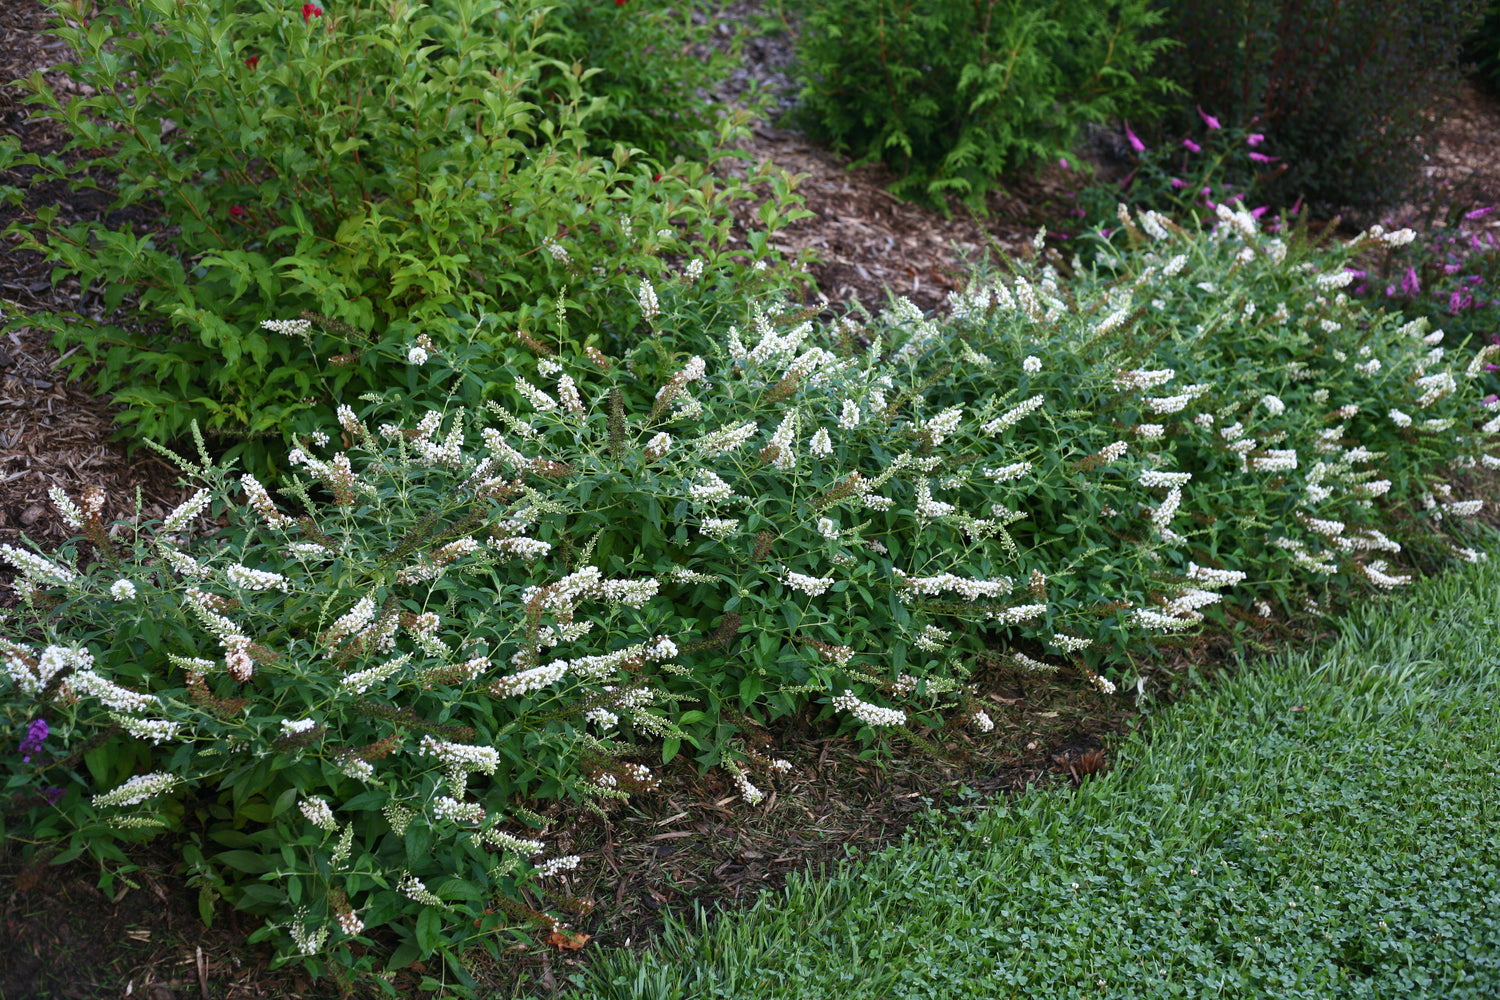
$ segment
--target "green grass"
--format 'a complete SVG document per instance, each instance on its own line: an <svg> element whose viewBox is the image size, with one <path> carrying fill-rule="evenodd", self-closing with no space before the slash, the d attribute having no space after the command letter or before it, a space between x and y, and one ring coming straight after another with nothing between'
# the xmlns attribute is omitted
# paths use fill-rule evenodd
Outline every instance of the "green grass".
<svg viewBox="0 0 1500 1000"><path fill-rule="evenodd" d="M1118 752L1114 771L1071 792L1036 792L1009 806L933 817L907 842L819 877L801 877L748 912L695 929L671 927L654 953L606 955L579 984L578 995L618 998L751 998L1252 997L1392 997L1495 998L1500 992L1500 558L1424 582L1398 602L1374 604L1349 617L1336 641L1319 653L1255 664L1169 710L1148 736L1132 737Z"/></svg>

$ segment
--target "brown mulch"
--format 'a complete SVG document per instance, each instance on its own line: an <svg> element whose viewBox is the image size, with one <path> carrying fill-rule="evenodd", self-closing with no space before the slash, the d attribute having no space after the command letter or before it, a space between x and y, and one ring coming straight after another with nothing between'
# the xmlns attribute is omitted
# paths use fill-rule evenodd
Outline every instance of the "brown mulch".
<svg viewBox="0 0 1500 1000"><path fill-rule="evenodd" d="M742 906L795 873L893 842L922 808L972 804L1041 784L1079 784L1109 760L1108 743L1143 717L1129 697L1102 698L1068 673L1048 679L996 675L980 678L997 729L991 734L941 734L940 755L900 747L900 768L862 757L859 745L799 718L777 730L778 754L794 761L793 773L765 782L766 802L749 808L723 775L679 764L665 770L663 790L615 808L609 819L575 826L573 844L556 844L585 858L565 890L586 904L573 923L593 940L583 951L512 950L479 972L495 990L550 991L598 946L637 945L659 932L664 915ZM132 853L133 870L102 892L97 869L81 864L27 871L0 852L0 998L309 998L335 995L331 984L268 966L269 953L243 943L253 925L220 907L210 929L198 920L196 894L175 867L174 844L161 842ZM943 215L892 199L883 167L847 170L843 158L814 146L798 133L761 121L747 152L804 177L797 190L815 216L785 228L776 242L791 253L810 248L821 258L811 272L827 302L879 308L894 293L927 310L941 310L963 274L962 263L991 247L1025 255L1037 226L1063 216L1078 175L1051 168L991 196L986 219ZM22 326L0 339L0 543L17 544L22 534L49 549L68 536L46 496L56 486L76 497L86 484L105 487L108 519L134 514L138 489L146 517L158 517L182 498L175 471L148 451L128 452L111 437L114 408L94 397L87 381L64 378L65 358L38 327ZM1436 203L1500 204L1500 101L1467 87L1456 95L1456 112L1433 133L1428 173L1435 196L1405 211L1415 222ZM0 245L0 307L7 316L52 310L98 315L99 305L67 282L54 289L45 262L10 245ZM0 84L55 65L66 55L45 33L38 0L0 0ZM1158 697L1170 697L1189 664L1201 670L1226 658L1225 648L1200 640L1137 666L1151 674ZM30 151L59 152L65 137L30 120L18 89L0 87L0 135L16 135ZM740 83L757 76L779 91L785 108L789 35L752 41ZM34 195L60 205L64 219L101 218L103 198L52 191ZM737 0L726 13L727 23L742 23L762 9L759 0ZM399 982L403 996L417 996L416 970ZM13 599L11 589L0 584L0 608Z"/></svg>

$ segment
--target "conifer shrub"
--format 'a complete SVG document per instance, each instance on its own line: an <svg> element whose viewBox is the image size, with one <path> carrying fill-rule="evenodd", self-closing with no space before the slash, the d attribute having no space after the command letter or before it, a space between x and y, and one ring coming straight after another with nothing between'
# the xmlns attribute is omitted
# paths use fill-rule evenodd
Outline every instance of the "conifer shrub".
<svg viewBox="0 0 1500 1000"><path fill-rule="evenodd" d="M1455 82L1460 44L1486 8L1488 0L1257 0L1229 3L1218 0L1173 0L1165 6L1167 36L1178 42L1162 64L1189 99L1167 127L1175 131L1192 120L1196 108L1228 125L1263 133L1287 170L1267 190L1272 206L1285 207L1302 198L1324 217L1349 209L1368 213L1401 200L1416 181L1422 146L1417 141Z"/></svg>
<svg viewBox="0 0 1500 1000"><path fill-rule="evenodd" d="M99 388L127 406L119 421L131 439L178 439L195 420L224 450L269 468L288 434L307 433L333 400L378 388L357 359L382 345L471 332L502 354L526 338L557 341L559 312L571 310L573 346L635 336L631 319L611 313L629 276L661 267L664 253L727 262L733 203L761 183L773 188L758 231L739 249L740 291L773 278L748 266L777 257L765 239L790 212L789 184L770 167L742 181L717 181L708 167L729 152L744 119L720 119L698 148L699 159L665 169L619 145L593 156L603 136L589 133L589 112L598 109L588 66L555 58L554 8L540 0L361 0L324 7L273 0L150 1L93 5L55 0L56 33L73 54L65 70L82 91L65 102L38 73L26 82L32 107L72 135L68 157L20 155L16 143L0 144L0 166L31 165L33 185L61 181L76 189L106 185L113 214L130 208L135 220L63 224L49 205L9 229L54 264L54 280L73 277L103 300L105 319L26 317L50 325L77 372L91 367Z"/></svg>
<svg viewBox="0 0 1500 1000"><path fill-rule="evenodd" d="M1471 558L1469 521L1482 505L1452 488L1453 470L1499 465L1500 403L1481 400L1479 375L1498 349L1450 350L1437 332L1346 297L1353 252L1409 242L1410 232L1368 231L1346 249L1261 233L1250 215L1222 209L1212 232L1184 231L1151 212L1123 216L1113 243L1069 279L1045 261L980 272L941 323L898 301L880 317L821 325L773 299L749 296L730 307L713 272L691 261L671 278L638 274L622 304L651 335L605 352L592 345L494 355L483 342L433 331L384 355L388 392L344 399L326 429L303 437L276 492L204 455L179 461L201 490L161 522L100 523L98 494L56 491L53 502L81 537L52 554L6 545L23 600L0 645L0 726L26 742L31 760L4 765L3 835L35 858L122 860L121 842L173 830L210 919L221 902L264 919L252 936L315 972L381 976L436 954L462 982L469 948L501 949L510 934L567 936L569 856L552 848L577 813L655 787L673 761L728 771L751 807L784 769L768 724L806 709L877 747L937 738L946 727L994 728L970 676L981 663L1028 672L1062 670L1105 695L1136 680L1121 655L1189 633L1405 584L1413 561ZM467 373L479 368L509 393L487 400Z"/></svg>
<svg viewBox="0 0 1500 1000"><path fill-rule="evenodd" d="M882 161L898 175L891 192L947 210L949 196L980 212L984 197L1008 172L1067 151L1083 123L1140 112L1170 87L1152 74L1154 60L1170 43L1152 35L1162 17L1146 0L1110 0L1104 3L1058 4L1024 0L992 0L971 4L929 0L800 0L793 6L801 18L796 47L802 89L796 119L808 132L862 162Z"/></svg>

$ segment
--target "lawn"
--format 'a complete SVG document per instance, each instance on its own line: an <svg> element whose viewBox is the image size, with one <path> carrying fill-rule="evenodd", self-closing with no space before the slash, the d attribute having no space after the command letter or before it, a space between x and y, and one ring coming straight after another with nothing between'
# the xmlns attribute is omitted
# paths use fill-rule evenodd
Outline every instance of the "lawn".
<svg viewBox="0 0 1500 1000"><path fill-rule="evenodd" d="M1322 650L1249 664L1165 712L1159 723L1120 746L1115 768L1076 791L1040 791L1004 804L938 812L904 843L819 876L800 877L741 917L715 919L704 929L674 926L651 954L617 954L597 963L579 995L620 998L913 998L1258 996L1479 998L1500 995L1500 809L1494 793L1500 766L1500 568L1491 560L1426 581L1399 601L1372 602L1343 622L1337 640Z"/></svg>

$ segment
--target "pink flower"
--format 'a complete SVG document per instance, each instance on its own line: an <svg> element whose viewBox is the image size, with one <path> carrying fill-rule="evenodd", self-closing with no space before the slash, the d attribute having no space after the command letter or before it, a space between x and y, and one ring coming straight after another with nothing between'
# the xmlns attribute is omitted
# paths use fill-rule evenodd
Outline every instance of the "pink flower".
<svg viewBox="0 0 1500 1000"><path fill-rule="evenodd" d="M1199 153L1202 151L1201 146L1192 140L1185 137L1182 142L1183 146L1194 153Z"/></svg>
<svg viewBox="0 0 1500 1000"><path fill-rule="evenodd" d="M1258 133L1251 133L1246 138L1247 145L1254 147L1259 145L1265 138L1264 134Z"/></svg>
<svg viewBox="0 0 1500 1000"><path fill-rule="evenodd" d="M1184 188L1187 186L1187 182L1179 178L1173 177L1170 181L1171 187L1178 189Z"/></svg>
<svg viewBox="0 0 1500 1000"><path fill-rule="evenodd" d="M1403 277L1401 283L1401 291L1408 297L1414 297L1421 292L1420 280L1413 266L1408 268L1406 273Z"/></svg>
<svg viewBox="0 0 1500 1000"><path fill-rule="evenodd" d="M1268 206L1261 206L1254 209L1252 209L1250 213L1253 218L1260 219L1268 210Z"/></svg>
<svg viewBox="0 0 1500 1000"><path fill-rule="evenodd" d="M1210 130L1215 130L1221 128L1220 122L1215 117L1204 112L1200 106L1198 109L1200 116Z"/></svg>
<svg viewBox="0 0 1500 1000"><path fill-rule="evenodd" d="M1279 158L1256 152L1251 152L1248 157L1253 161L1260 163L1269 163L1276 162Z"/></svg>
<svg viewBox="0 0 1500 1000"><path fill-rule="evenodd" d="M1070 170L1069 163L1066 157L1064 157L1059 159L1059 163L1060 167L1064 170Z"/></svg>
<svg viewBox="0 0 1500 1000"><path fill-rule="evenodd" d="M256 69L258 65L259 57L257 54L244 60L244 64L252 71Z"/></svg>
<svg viewBox="0 0 1500 1000"><path fill-rule="evenodd" d="M309 23L312 18L323 16L325 10L313 3L303 3L301 11L305 23Z"/></svg>
<svg viewBox="0 0 1500 1000"><path fill-rule="evenodd" d="M1465 214L1464 218L1467 220L1475 220L1481 218L1495 210L1495 206L1491 206L1477 209Z"/></svg>
<svg viewBox="0 0 1500 1000"><path fill-rule="evenodd" d="M1146 146L1131 129L1127 122L1125 125L1125 131L1126 137L1133 150L1138 154L1145 152Z"/></svg>

